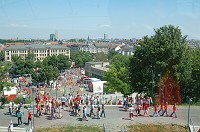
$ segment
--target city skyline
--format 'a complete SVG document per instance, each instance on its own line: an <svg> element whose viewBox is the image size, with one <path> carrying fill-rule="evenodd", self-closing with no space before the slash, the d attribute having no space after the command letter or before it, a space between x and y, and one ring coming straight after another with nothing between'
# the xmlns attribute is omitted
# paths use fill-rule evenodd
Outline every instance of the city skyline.
<svg viewBox="0 0 200 132"><path fill-rule="evenodd" d="M200 39L200 2L197 0L170 0L166 1L152 0L133 1L133 0L69 0L46 0L42 1L36 0L33 1L29 0L0 0L0 17L2 18L0 22L0 38L6 39L15 38L32 38L49 39L49 35L57 30L59 39L82 38L87 39L88 35L92 38L103 38L105 33L110 38L141 38L146 35L154 35L154 29L169 24L180 27L183 35L188 35L188 39Z"/></svg>

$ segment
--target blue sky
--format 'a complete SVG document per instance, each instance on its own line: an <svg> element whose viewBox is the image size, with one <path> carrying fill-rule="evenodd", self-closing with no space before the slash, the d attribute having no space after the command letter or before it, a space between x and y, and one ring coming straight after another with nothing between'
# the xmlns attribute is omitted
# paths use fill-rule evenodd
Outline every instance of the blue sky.
<svg viewBox="0 0 200 132"><path fill-rule="evenodd" d="M80 38L87 38L88 34L92 38L103 38L103 34L107 33L109 38L141 38L146 35L152 35L154 32L154 28L158 28L162 26L170 24L181 27L183 35L188 35L189 38L200 39L200 0L0 0L0 38L36 38L49 39L49 34L53 33L57 30L59 39Z"/></svg>

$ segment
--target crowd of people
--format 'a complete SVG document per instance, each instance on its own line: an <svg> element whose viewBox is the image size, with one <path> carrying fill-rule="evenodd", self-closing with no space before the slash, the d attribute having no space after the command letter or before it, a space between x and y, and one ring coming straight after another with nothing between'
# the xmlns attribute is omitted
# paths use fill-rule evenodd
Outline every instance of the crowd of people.
<svg viewBox="0 0 200 132"><path fill-rule="evenodd" d="M136 113L136 117L138 116L142 116L142 115L147 117L151 116L152 117L166 116L167 117L173 117L177 118L176 110L177 110L176 104L175 102L172 108L172 113L170 114L168 114L168 102L166 102L163 100L160 104L160 110L158 104L153 103L151 97L139 95L138 94L135 98L135 102L134 102L132 97L127 97L129 98L124 99L124 101L123 105L125 110L128 111L129 111L129 116L131 120L133 120L134 112ZM149 110L150 108L154 109L153 115L149 115ZM141 113L143 110L143 114Z"/></svg>
<svg viewBox="0 0 200 132"><path fill-rule="evenodd" d="M71 71L67 71L61 74L62 77L57 79L57 83L61 84L64 88L66 85L70 86L67 94L67 90L63 91L62 97L56 98L48 93L45 89L41 92L39 88L36 92L36 95L34 100L36 109L36 114L34 116L39 117L47 114L50 120L59 119L63 118L62 112L69 112L70 115L76 117L80 117L82 121L87 120L88 122L88 118L92 118L99 119L102 117L106 118L105 104L112 104L115 99L115 105L122 105L125 110L129 112L129 116L132 121L135 113L135 116L143 116L147 117L151 116L153 117L164 116L168 116L172 117L173 116L177 117L176 112L177 108L175 103L173 106L173 111L170 115L168 112L168 104L166 101L162 101L159 108L158 104L154 103L151 97L140 94L136 95L136 97L129 96L125 98L121 99L117 98L113 99L111 96L110 99L106 99L100 95L88 93L82 94L78 91L75 92L73 86L77 85L73 79L78 79L80 69L76 69ZM25 114L21 110L22 105L25 104L26 99L26 95L23 95L22 103L18 104L16 108L14 108L14 104L11 102L8 107L10 115L14 112L18 120L18 125L23 124L22 117ZM32 120L33 115L32 111L28 110L27 121L29 125ZM149 115L149 109L154 109L153 115ZM5 103L4 98L1 99L2 105Z"/></svg>
<svg viewBox="0 0 200 132"><path fill-rule="evenodd" d="M103 115L105 118L105 107L103 103L100 108L99 96L85 94L81 95L78 94L74 95L70 93L68 95L64 94L63 95L61 98L57 99L57 100L50 96L45 91L43 95L42 95L38 92L36 97L35 99L37 112L36 113L37 116L41 116L44 114L48 114L50 115L50 119L59 119L63 117L64 116L60 113L63 111L67 111L70 112L70 115L77 116L81 116L82 113L82 120L88 120L87 117L95 118L100 119L100 115L101 117ZM87 113L87 109L90 109L89 113ZM95 107L96 109L96 114L94 111Z"/></svg>

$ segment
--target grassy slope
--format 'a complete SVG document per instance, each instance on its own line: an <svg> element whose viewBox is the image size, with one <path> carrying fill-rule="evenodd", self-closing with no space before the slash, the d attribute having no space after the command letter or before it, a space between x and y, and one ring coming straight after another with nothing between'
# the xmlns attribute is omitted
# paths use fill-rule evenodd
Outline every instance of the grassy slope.
<svg viewBox="0 0 200 132"><path fill-rule="evenodd" d="M136 125L128 126L127 131L130 132L186 132L190 130L186 129L184 128L186 127L178 125L174 124L163 125L163 124L138 124ZM94 126L59 126L61 127L44 128L37 129L37 131L35 132L103 132L103 128L102 127Z"/></svg>

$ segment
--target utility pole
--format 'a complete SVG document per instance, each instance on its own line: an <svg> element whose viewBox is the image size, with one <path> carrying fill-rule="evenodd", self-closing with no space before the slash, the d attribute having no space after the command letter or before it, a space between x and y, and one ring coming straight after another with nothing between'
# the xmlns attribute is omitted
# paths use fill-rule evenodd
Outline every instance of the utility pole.
<svg viewBox="0 0 200 132"><path fill-rule="evenodd" d="M188 122L187 125L189 129L190 121L190 107L192 99L193 98L188 97L189 104L188 111Z"/></svg>

